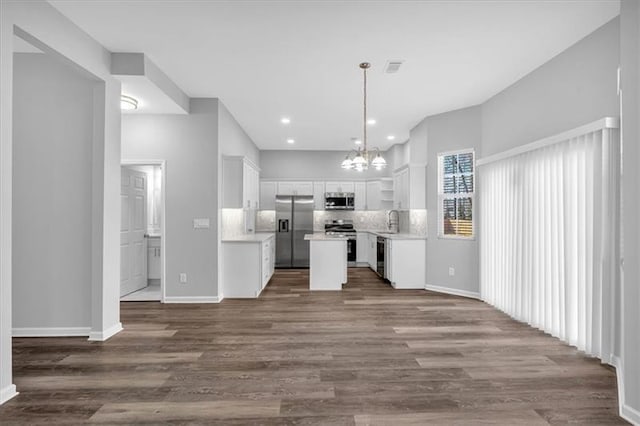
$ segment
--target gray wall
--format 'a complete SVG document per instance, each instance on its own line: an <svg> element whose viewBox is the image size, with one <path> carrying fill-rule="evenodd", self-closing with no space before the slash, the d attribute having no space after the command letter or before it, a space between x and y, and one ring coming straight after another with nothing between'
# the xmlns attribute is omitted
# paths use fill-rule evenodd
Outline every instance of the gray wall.
<svg viewBox="0 0 640 426"><path fill-rule="evenodd" d="M119 313L119 234L120 204L119 200L120 170L120 121L121 113L119 107L120 83L110 75L109 52L44 0L35 0L27 2L0 2L0 94L0 317L0 403L16 394L12 382L11 333L12 325L12 200L13 92L13 53L14 32L20 32L22 38L28 37L29 42L37 42L37 47L76 66L100 81L94 91L91 183L92 187L91 278L92 328L90 338L104 340L120 330Z"/></svg>
<svg viewBox="0 0 640 426"><path fill-rule="evenodd" d="M220 151L222 155L239 156L245 156L251 160L256 165L260 166L260 152L253 141L235 119L221 101L218 108L219 118L218 130Z"/></svg>
<svg viewBox="0 0 640 426"><path fill-rule="evenodd" d="M477 159L513 148L590 122L606 116L619 116L616 86L619 57L619 19L616 18L479 106L428 117L412 132L419 135L421 125L426 123L428 155L427 178L428 239L427 258L427 284L479 293L479 258L477 241L437 239L437 153L464 148L475 148ZM448 276L448 266L455 266L455 274L452 278ZM412 139L411 150L416 149Z"/></svg>
<svg viewBox="0 0 640 426"><path fill-rule="evenodd" d="M620 396L623 406L623 414L640 424L640 333L637 328L640 323L640 259L640 227L638 223L638 212L640 212L640 173L638 167L640 163L640 5L637 0L623 0L621 7L621 46L622 125L624 153L623 197L624 201L623 219L624 227L623 241L624 263L622 340L623 346L622 358L623 364L622 378L624 382L624 395ZM636 411L633 418L630 408Z"/></svg>
<svg viewBox="0 0 640 426"><path fill-rule="evenodd" d="M438 170L437 157L439 153L455 150L471 148L477 151L481 145L481 106L476 106L429 117L422 122L426 123L428 144L427 185L427 208L428 212L427 235L427 284L476 294L479 293L479 257L477 240L447 239L438 238L438 180L437 176ZM455 267L455 276L449 276L449 267ZM476 206L476 215L478 210Z"/></svg>
<svg viewBox="0 0 640 426"><path fill-rule="evenodd" d="M166 280L165 287L167 297L199 297L210 298L218 296L218 232L216 224L218 220L218 99L191 99L189 115L122 115L122 160L166 160L165 216L166 244ZM210 218L211 229L193 229L193 218ZM179 284L179 273L187 273L188 284Z"/></svg>
<svg viewBox="0 0 640 426"><path fill-rule="evenodd" d="M487 156L589 123L605 116L618 116L619 112L616 87L619 58L619 19L616 18L600 28L483 104L482 151L480 156Z"/></svg>
<svg viewBox="0 0 640 426"><path fill-rule="evenodd" d="M393 159L385 158L388 163L388 167L380 172L372 169L365 172L348 171L341 168L341 164L347 154L347 151L337 151L265 150L260 152L261 179L307 179L330 180L349 180L372 179L380 177L387 177L391 175Z"/></svg>
<svg viewBox="0 0 640 426"><path fill-rule="evenodd" d="M14 54L13 136L14 140L13 161L13 328L91 327L91 194L93 111L93 91L95 83L74 70L45 54Z"/></svg>

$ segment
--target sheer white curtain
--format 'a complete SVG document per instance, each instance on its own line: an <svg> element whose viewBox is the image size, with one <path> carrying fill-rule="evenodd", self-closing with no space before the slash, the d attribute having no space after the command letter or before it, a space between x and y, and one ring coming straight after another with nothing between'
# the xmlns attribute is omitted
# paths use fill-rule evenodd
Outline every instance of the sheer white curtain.
<svg viewBox="0 0 640 426"><path fill-rule="evenodd" d="M616 130L604 126L598 129L588 126L588 131L568 132L566 140L560 135L554 140L532 145L531 150L520 150L513 155L505 155L493 160L479 161L479 171L481 296L484 300L517 319L549 333L606 362L610 362L614 343L613 327L615 287L618 281L619 230L619 147Z"/></svg>

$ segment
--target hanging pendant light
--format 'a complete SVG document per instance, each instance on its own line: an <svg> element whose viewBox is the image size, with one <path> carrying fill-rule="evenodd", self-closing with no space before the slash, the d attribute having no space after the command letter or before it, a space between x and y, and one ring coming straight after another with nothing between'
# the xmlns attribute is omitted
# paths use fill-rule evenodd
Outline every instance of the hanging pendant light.
<svg viewBox="0 0 640 426"><path fill-rule="evenodd" d="M359 66L363 71L363 80L364 84L363 91L363 135L361 148L351 151L342 162L341 167L348 170L353 169L360 172L368 170L370 164L377 170L381 170L386 167L386 162L378 148L373 148L370 152L367 148L367 126L369 123L367 116L367 71L372 65L367 62L359 63Z"/></svg>

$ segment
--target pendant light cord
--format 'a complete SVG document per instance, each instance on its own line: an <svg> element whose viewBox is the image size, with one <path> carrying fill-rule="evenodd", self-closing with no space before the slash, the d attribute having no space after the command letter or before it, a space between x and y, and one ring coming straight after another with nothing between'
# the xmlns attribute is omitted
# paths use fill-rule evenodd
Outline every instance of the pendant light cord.
<svg viewBox="0 0 640 426"><path fill-rule="evenodd" d="M366 67L362 69L364 74L363 107L363 138L364 152L368 158L367 151L367 69Z"/></svg>

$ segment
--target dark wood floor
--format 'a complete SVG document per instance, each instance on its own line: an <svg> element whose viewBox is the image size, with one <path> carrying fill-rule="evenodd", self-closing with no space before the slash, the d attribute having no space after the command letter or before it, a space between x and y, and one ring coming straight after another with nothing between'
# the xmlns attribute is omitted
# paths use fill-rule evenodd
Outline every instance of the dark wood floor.
<svg viewBox="0 0 640 426"><path fill-rule="evenodd" d="M368 269L350 269L348 285L343 292L309 292L307 271L278 271L259 300L228 300L216 305L163 305L152 302L125 302L121 304L124 331L103 343L89 342L82 338L14 338L14 375L20 394L0 408L0 424L142 423L339 425L466 424L542 425L551 424L626 424L618 415L615 372L551 337L513 320L482 302L417 290L393 290Z"/></svg>

